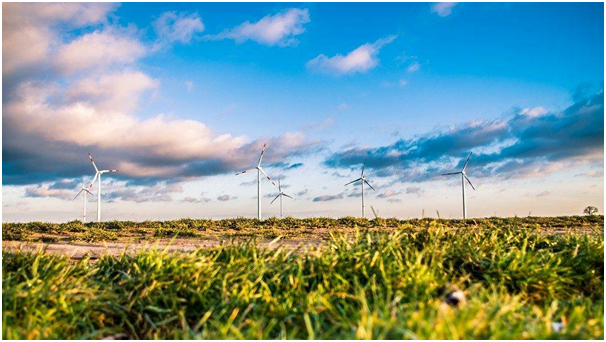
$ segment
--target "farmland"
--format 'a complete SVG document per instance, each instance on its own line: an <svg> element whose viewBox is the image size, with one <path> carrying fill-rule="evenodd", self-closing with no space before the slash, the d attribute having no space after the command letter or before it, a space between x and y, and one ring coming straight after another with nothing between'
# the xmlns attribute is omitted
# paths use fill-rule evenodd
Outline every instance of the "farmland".
<svg viewBox="0 0 606 342"><path fill-rule="evenodd" d="M101 338L111 336L135 338L317 338L421 338L444 339L526 338L539 339L589 338L602 339L604 335L604 216L529 218L459 220L333 219L324 218L288 219L183 220L162 222L50 223L3 224L3 241L69 243L112 241L139 244L166 238L177 244L180 239L220 241L216 246L177 253L153 248L137 252L102 256L95 260L45 253L3 252L3 338ZM314 243L302 254L297 247L264 248L261 243L279 239ZM458 289L466 296L456 306L444 299Z"/></svg>

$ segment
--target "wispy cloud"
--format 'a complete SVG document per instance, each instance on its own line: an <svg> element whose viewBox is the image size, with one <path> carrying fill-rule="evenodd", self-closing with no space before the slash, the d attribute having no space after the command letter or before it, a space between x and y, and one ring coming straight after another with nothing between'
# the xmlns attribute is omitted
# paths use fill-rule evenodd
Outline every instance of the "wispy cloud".
<svg viewBox="0 0 606 342"><path fill-rule="evenodd" d="M419 196L420 196L425 192L422 188L414 186L410 187L407 187L406 189L406 193L409 194L413 194Z"/></svg>
<svg viewBox="0 0 606 342"><path fill-rule="evenodd" d="M217 200L222 201L228 201L233 200L238 198L236 197L225 194L217 197Z"/></svg>
<svg viewBox="0 0 606 342"><path fill-rule="evenodd" d="M339 193L341 194L333 195L326 195L315 197L313 200L313 202L334 201L333 200L343 199L343 193Z"/></svg>
<svg viewBox="0 0 606 342"><path fill-rule="evenodd" d="M403 192L399 191L397 191L389 190L390 189L384 191L384 192L377 195L377 198L387 198L399 195Z"/></svg>
<svg viewBox="0 0 606 342"><path fill-rule="evenodd" d="M420 68L420 64L419 63L415 61L408 66L406 70L409 73L413 73L417 72Z"/></svg>
<svg viewBox="0 0 606 342"><path fill-rule="evenodd" d="M398 36L392 35L387 37L380 39L373 43L367 43L359 47L345 55L338 54L332 57L321 54L307 62L306 66L310 71L336 75L340 75L366 72L376 67L379 63L378 55L382 47L394 41Z"/></svg>
<svg viewBox="0 0 606 342"><path fill-rule="evenodd" d="M304 24L310 23L309 13L307 9L292 8L273 15L267 15L260 20L252 23L248 21L238 26L215 35L208 35L204 38L211 40L232 39L238 43L242 43L251 40L264 45L273 46L296 46L298 43L297 36L305 32Z"/></svg>
<svg viewBox="0 0 606 342"><path fill-rule="evenodd" d="M435 3L431 5L431 12L436 14L441 17L445 17L450 15L454 6L458 5L457 4L456 2L438 2L440 3Z"/></svg>
<svg viewBox="0 0 606 342"><path fill-rule="evenodd" d="M395 176L404 181L422 181L435 178L444 171L448 172L461 167L469 151L475 151L470 166L475 177L487 177L510 178L540 176L562 169L584 165L603 165L604 115L603 90L591 97L581 100L561 112L552 112L539 115L528 115L527 111L519 110L512 114L493 121L474 121L467 124L453 127L446 131L433 132L407 140L399 140L390 145L373 148L363 148L349 147L332 155L325 162L326 166L338 168L348 168L360 164L367 158L366 168L378 170L377 176L386 177Z"/></svg>
<svg viewBox="0 0 606 342"><path fill-rule="evenodd" d="M211 201L213 201L209 198L205 198L203 197L201 198L189 197L190 196L186 197L180 202L189 203L207 203Z"/></svg>
<svg viewBox="0 0 606 342"><path fill-rule="evenodd" d="M159 18L154 21L152 25L157 36L157 41L158 47L168 45L175 42L186 44L190 43L196 33L204 32L205 27L198 13L180 13L171 11L169 12L164 12Z"/></svg>

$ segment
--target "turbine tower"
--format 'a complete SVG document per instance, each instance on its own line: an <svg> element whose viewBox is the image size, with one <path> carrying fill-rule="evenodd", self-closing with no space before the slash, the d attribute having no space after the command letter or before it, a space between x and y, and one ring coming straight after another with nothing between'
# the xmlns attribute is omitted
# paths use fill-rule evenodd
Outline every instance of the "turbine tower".
<svg viewBox="0 0 606 342"><path fill-rule="evenodd" d="M271 201L270 205L277 199L279 198L280 200L280 218L284 217L283 216L283 210L282 197L284 196L293 199L292 197L286 194L281 190L281 186L280 179L278 179L278 183L279 191L278 195Z"/></svg>
<svg viewBox="0 0 606 342"><path fill-rule="evenodd" d="M257 195L258 203L258 219L260 220L262 219L261 204L261 173L263 173L269 182L270 181L275 187L275 184L271 179L265 172L261 167L261 164L264 153L265 147L266 149L266 144L264 144L260 155L258 163L256 167L252 169L241 171L243 172L236 173L236 175L238 175L257 170L257 185L258 197Z"/></svg>
<svg viewBox="0 0 606 342"><path fill-rule="evenodd" d="M360 181L361 185L361 189L362 207L362 218L365 218L365 214L364 193L364 183L366 183L373 191L377 191L369 184L364 175L365 163L367 161L365 161L362 168L361 177L346 184L344 185L346 186L355 182Z"/></svg>
<svg viewBox="0 0 606 342"><path fill-rule="evenodd" d="M450 173L442 174L443 176L461 174L462 186L462 192L463 214L463 219L466 219L466 209L465 188L465 180L468 180L467 181L475 192L475 188L469 179L466 174L466 169L468 165L472 153L471 151L466 161L462 170L458 172L454 172Z"/></svg>
<svg viewBox="0 0 606 342"><path fill-rule="evenodd" d="M101 178L102 174L107 173L111 173L119 171L117 170L98 170L97 166L96 165L91 154L89 152L89 158L91 162L95 169L96 173L94 178L89 187L92 187L96 180L97 182L98 180L97 205L97 221L101 223L101 193L102 195L101 188Z"/></svg>
<svg viewBox="0 0 606 342"><path fill-rule="evenodd" d="M83 197L83 223L87 222L86 221L87 205L87 194L94 196L87 188L85 182L85 178L83 174L83 179L82 187L78 193L74 198L74 200L81 194L84 192Z"/></svg>

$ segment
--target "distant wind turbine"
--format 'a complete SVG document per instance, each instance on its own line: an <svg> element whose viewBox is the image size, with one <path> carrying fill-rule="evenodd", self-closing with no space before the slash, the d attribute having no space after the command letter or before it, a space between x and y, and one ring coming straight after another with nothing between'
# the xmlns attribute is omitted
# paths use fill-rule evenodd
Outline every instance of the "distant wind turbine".
<svg viewBox="0 0 606 342"><path fill-rule="evenodd" d="M344 185L346 186L355 182L360 181L361 183L361 188L362 208L362 218L365 218L365 214L364 195L364 183L366 183L373 191L377 191L369 184L364 175L365 163L367 161L365 161L362 168L361 177L346 184Z"/></svg>
<svg viewBox="0 0 606 342"><path fill-rule="evenodd" d="M269 182L270 181L275 187L275 184L271 179L265 172L261 167L261 163L264 153L265 147L266 149L266 144L264 144L259 158L258 164L255 168L236 173L236 175L238 175L257 170L257 174L258 206L258 219L260 220L262 219L261 204L261 173L263 173Z"/></svg>
<svg viewBox="0 0 606 342"><path fill-rule="evenodd" d="M94 178L89 187L93 188L92 187L96 180L97 182L98 180L97 205L97 221L101 223L101 193L102 195L101 188L101 178L102 174L107 173L111 173L118 172L118 170L98 170L98 169L95 163L91 154L89 152L89 158L91 162L95 169L96 173Z"/></svg>
<svg viewBox="0 0 606 342"><path fill-rule="evenodd" d="M278 179L278 183L279 191L278 195L271 201L270 205L277 199L279 198L280 200L280 218L284 217L283 216L283 210L282 197L284 196L293 199L292 197L286 194L281 190L281 186L280 179Z"/></svg>
<svg viewBox="0 0 606 342"><path fill-rule="evenodd" d="M375 216L375 219L378 219L378 210L375 210L373 206L371 206L372 211L374 216Z"/></svg>
<svg viewBox="0 0 606 342"><path fill-rule="evenodd" d="M466 169L468 165L472 153L471 151L468 157L462 170L458 172L454 172L450 173L442 174L443 176L461 174L462 186L463 211L463 219L466 219L466 209L465 188L465 181L466 179L469 183L473 190L475 190L475 188L469 179L466 174Z"/></svg>
<svg viewBox="0 0 606 342"><path fill-rule="evenodd" d="M74 200L81 194L84 192L83 197L83 222L86 222L87 210L87 194L94 196L87 188L85 182L85 178L83 174L82 183L82 187L78 193L74 198Z"/></svg>

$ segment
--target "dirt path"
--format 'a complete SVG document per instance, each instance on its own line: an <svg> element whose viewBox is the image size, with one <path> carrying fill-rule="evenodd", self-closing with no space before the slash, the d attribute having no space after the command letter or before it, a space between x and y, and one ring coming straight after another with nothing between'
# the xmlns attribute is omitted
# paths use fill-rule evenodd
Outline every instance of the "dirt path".
<svg viewBox="0 0 606 342"><path fill-rule="evenodd" d="M131 253L135 253L147 249L166 250L170 252L186 252L193 251L200 248L212 248L231 243L229 240L220 241L216 240L184 239L177 240L161 239L161 240L138 243L128 242L77 243L64 243L56 242L50 243L34 242L12 241L2 241L2 250L6 252L15 252L20 250L24 252L33 252L44 249L46 253L61 255L67 255L74 259L80 259L88 255L91 259L96 259L103 255L119 255L124 252ZM324 242L320 240L302 239L293 239L291 240L280 240L276 241L268 240L261 240L256 244L261 247L273 249L282 248L300 252L305 252L315 248Z"/></svg>

